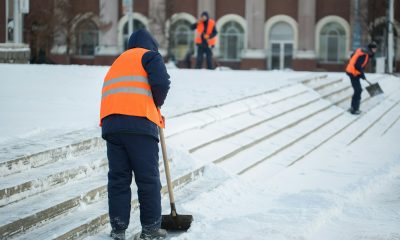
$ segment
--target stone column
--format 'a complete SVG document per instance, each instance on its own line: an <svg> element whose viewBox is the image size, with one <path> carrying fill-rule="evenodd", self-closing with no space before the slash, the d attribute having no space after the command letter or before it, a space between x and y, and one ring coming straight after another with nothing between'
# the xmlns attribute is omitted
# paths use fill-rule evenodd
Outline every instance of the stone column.
<svg viewBox="0 0 400 240"><path fill-rule="evenodd" d="M246 28L247 42L245 48L242 54L242 69L247 69L251 67L261 69L266 69L265 60L266 56L264 46L264 35L265 13L265 0L246 0L245 11L245 18L247 22L247 30Z"/></svg>
<svg viewBox="0 0 400 240"><path fill-rule="evenodd" d="M246 0L246 4L245 13L247 24L247 48L252 49L264 49L264 35L265 13L265 0Z"/></svg>
<svg viewBox="0 0 400 240"><path fill-rule="evenodd" d="M100 18L99 41L99 48L96 55L116 55L119 53L118 44L118 26L117 28L118 22L118 1L100 0Z"/></svg>
<svg viewBox="0 0 400 240"><path fill-rule="evenodd" d="M159 52L163 55L167 54L166 53L167 46L166 31L166 0L149 0L149 29L152 34L158 42L160 46Z"/></svg>
<svg viewBox="0 0 400 240"><path fill-rule="evenodd" d="M295 58L293 62L293 68L297 70L314 70L316 67L315 37L316 5L316 0L299 0L298 5L298 44L297 51L295 54Z"/></svg>
<svg viewBox="0 0 400 240"><path fill-rule="evenodd" d="M197 3L197 11L198 15L194 17L199 18L202 12L207 11L209 14L210 18L211 18L215 19L216 17L215 0L198 0Z"/></svg>
<svg viewBox="0 0 400 240"><path fill-rule="evenodd" d="M299 31L298 38L298 54L300 58L315 58L315 23L316 19L315 15L316 11L316 0L299 0L298 7L298 33Z"/></svg>

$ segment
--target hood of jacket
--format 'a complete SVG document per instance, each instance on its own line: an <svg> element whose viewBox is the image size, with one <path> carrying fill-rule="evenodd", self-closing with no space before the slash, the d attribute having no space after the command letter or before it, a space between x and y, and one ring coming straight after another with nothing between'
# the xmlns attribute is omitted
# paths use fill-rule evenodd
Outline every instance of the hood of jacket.
<svg viewBox="0 0 400 240"><path fill-rule="evenodd" d="M203 11L205 12L202 12L201 16L206 16L207 20L206 21L210 20L209 19L209 15L207 11Z"/></svg>
<svg viewBox="0 0 400 240"><path fill-rule="evenodd" d="M132 34L129 39L128 44L128 49L137 48L142 48L158 52L158 43L151 35L148 31L144 29L140 29L132 33Z"/></svg>

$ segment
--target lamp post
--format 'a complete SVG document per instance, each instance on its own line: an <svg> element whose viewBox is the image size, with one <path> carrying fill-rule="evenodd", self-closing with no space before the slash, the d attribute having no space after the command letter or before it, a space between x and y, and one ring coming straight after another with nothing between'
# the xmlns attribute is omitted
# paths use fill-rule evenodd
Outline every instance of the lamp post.
<svg viewBox="0 0 400 240"><path fill-rule="evenodd" d="M388 24L388 71L389 73L393 73L393 58L394 54L393 33L394 15L394 2L393 0L389 0L389 7L388 11L389 15Z"/></svg>
<svg viewBox="0 0 400 240"><path fill-rule="evenodd" d="M13 17L14 27L13 32L14 36L13 36L15 44L16 43L21 43L21 36L22 28L20 16L20 7L19 5L20 1L18 0L14 0L13 5Z"/></svg>
<svg viewBox="0 0 400 240"><path fill-rule="evenodd" d="M361 34L360 15L360 0L354 0L355 3L354 8L354 24L353 37L352 48L355 49L359 48L361 45Z"/></svg>

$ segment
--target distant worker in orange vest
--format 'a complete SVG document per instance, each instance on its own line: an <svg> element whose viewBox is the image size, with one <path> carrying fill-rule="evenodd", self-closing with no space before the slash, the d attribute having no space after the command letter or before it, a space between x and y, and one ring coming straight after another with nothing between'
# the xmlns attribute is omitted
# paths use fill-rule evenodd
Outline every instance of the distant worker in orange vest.
<svg viewBox="0 0 400 240"><path fill-rule="evenodd" d="M127 50L116 59L105 76L102 92L100 115L100 123L102 127L102 136L106 141L109 170L108 175L108 192L109 216L111 227L111 238L115 240L125 240L125 231L129 225L131 206L131 184L133 173L137 187L137 191L140 208L140 219L142 230L134 239L164 239L167 234L165 230L161 228L161 185L158 164L159 160L158 153L158 127L163 127L164 123L159 109L163 104L168 92L170 84L169 77L162 57L158 52L158 43L146 30L142 29L133 33L130 37Z"/></svg>
<svg viewBox="0 0 400 240"><path fill-rule="evenodd" d="M354 93L352 97L350 110L348 111L352 114L357 115L361 113L359 109L360 105L362 89L360 82L360 78L365 80L366 78L364 72L366 66L369 61L374 55L377 50L377 46L375 42L368 43L367 49L357 48L352 54L348 64L346 68L346 73L350 78Z"/></svg>
<svg viewBox="0 0 400 240"><path fill-rule="evenodd" d="M198 22L192 25L192 29L195 29L195 42L197 46L197 51L196 68L202 68L203 60L203 55L206 54L207 66L208 69L213 69L212 60L212 49L215 45L217 40L217 32L214 20L209 18L208 12L203 12Z"/></svg>

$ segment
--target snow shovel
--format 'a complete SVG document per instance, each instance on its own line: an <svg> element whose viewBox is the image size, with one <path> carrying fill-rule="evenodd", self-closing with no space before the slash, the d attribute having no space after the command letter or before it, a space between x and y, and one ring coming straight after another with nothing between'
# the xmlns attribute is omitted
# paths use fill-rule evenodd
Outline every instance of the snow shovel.
<svg viewBox="0 0 400 240"><path fill-rule="evenodd" d="M373 84L366 79L364 80L370 85L366 87L366 89L371 97L378 96L376 95L383 94L383 90L381 88L378 83L375 83Z"/></svg>
<svg viewBox="0 0 400 240"><path fill-rule="evenodd" d="M169 195L170 200L171 212L169 215L162 215L162 219L161 228L172 231L187 231L190 227L191 223L193 220L193 215L178 215L176 210L174 197L170 174L169 164L167 156L165 140L164 136L163 129L159 127L159 131L162 151L164 165Z"/></svg>

